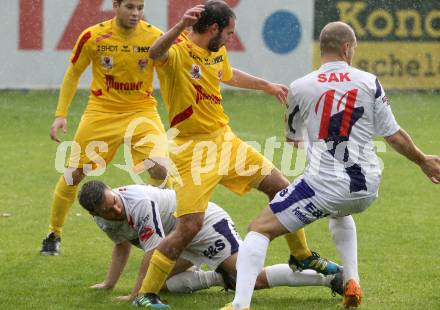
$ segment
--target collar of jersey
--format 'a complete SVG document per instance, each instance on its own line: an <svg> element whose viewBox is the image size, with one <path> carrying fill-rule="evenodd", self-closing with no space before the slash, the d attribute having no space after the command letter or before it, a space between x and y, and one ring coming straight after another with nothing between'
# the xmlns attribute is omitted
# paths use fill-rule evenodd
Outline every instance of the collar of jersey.
<svg viewBox="0 0 440 310"><path fill-rule="evenodd" d="M189 49L195 52L196 54L204 56L210 56L214 53L199 46L189 39L187 35L186 37L186 41L185 43Z"/></svg>
<svg viewBox="0 0 440 310"><path fill-rule="evenodd" d="M125 32L124 30L119 27L116 21L116 17L111 20L111 25L114 32L118 36L127 38L131 37L135 35L139 32L140 26L141 21L138 23L134 31L130 33Z"/></svg>
<svg viewBox="0 0 440 310"><path fill-rule="evenodd" d="M334 62L329 62L322 65L321 64L321 68L326 68L324 69L331 68L338 67L336 68L347 67L345 68L351 67L344 61L332 61Z"/></svg>

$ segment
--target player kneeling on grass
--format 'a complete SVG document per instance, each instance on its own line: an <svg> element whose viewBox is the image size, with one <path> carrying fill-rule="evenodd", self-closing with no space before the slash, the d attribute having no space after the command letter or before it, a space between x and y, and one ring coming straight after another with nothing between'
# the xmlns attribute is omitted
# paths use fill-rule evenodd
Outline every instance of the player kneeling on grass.
<svg viewBox="0 0 440 310"><path fill-rule="evenodd" d="M110 266L105 280L101 283L95 284L91 288L104 289L109 289L115 286L126 264L132 244L144 250L145 254L139 270L138 278L130 295L117 297L121 300L132 300L137 296L154 250L165 236L175 228L176 222L174 215L176 207L176 196L173 190L163 189L142 185L132 185L118 188L113 190L100 181L91 181L84 184L78 196L80 204L93 215L96 223L115 243ZM164 288L171 292L188 293L214 286L219 286L234 289L236 272L235 265L239 246L241 240L229 215L221 208L210 201L204 220L203 228L184 251L166 282ZM312 270L300 272L293 272L287 264L280 264L264 268L260 273L256 282L255 288L260 289L278 286L326 286L331 288L333 292L342 294L342 273L326 276L319 274ZM206 264L211 271L203 271L195 267ZM157 303L157 307L169 307Z"/></svg>

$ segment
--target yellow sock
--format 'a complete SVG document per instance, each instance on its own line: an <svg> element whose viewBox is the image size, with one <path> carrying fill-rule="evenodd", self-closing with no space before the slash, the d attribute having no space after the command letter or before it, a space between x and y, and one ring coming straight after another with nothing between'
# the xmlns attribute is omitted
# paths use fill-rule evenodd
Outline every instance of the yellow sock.
<svg viewBox="0 0 440 310"><path fill-rule="evenodd" d="M300 229L300 230L285 235L285 238L287 242L292 256L299 260L302 260L312 255L307 243L304 229Z"/></svg>
<svg viewBox="0 0 440 310"><path fill-rule="evenodd" d="M54 232L57 236L61 236L62 228L66 221L67 216L70 209L74 202L77 190L77 186L71 186L67 185L63 176L61 176L58 181L55 188L54 193L53 200L51 208L50 220L50 224L49 226L50 232Z"/></svg>
<svg viewBox="0 0 440 310"><path fill-rule="evenodd" d="M146 275L144 279L139 293L151 293L158 294L175 265L177 262L170 259L156 249L152 255Z"/></svg>

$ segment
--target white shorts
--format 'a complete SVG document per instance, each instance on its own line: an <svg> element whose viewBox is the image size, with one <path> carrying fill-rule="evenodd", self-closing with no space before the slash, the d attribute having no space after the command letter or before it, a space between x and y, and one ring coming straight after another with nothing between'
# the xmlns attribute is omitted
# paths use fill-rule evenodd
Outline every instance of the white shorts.
<svg viewBox="0 0 440 310"><path fill-rule="evenodd" d="M309 186L303 176L300 176L286 188L278 192L269 205L272 211L284 227L291 232L295 231L313 222L318 219L329 216L334 217L341 217L361 212L368 208L374 201L377 197L377 195L368 196L354 199L342 199L336 202L325 198L316 194L314 190Z"/></svg>
<svg viewBox="0 0 440 310"><path fill-rule="evenodd" d="M238 252L239 245L242 241L231 218L225 211L215 204L210 202L206 211L205 216L204 225L201 231L196 235L192 241L184 251L180 257L190 261L196 266L207 264L210 270L216 270L220 264L232 255Z"/></svg>

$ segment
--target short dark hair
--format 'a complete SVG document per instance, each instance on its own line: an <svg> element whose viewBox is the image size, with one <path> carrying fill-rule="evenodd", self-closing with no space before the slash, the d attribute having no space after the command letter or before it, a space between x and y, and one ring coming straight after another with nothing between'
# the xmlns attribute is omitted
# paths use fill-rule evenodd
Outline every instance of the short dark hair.
<svg viewBox="0 0 440 310"><path fill-rule="evenodd" d="M93 180L94 181L89 181L84 184L78 194L78 198L80 205L92 214L97 214L97 208L104 203L104 196L105 190L109 188L101 181Z"/></svg>
<svg viewBox="0 0 440 310"><path fill-rule="evenodd" d="M214 24L217 24L220 32L229 25L231 18L236 18L236 16L232 9L225 2L221 0L210 0L205 3L205 9L202 13L200 18L192 27L194 32L199 33L205 33L208 27Z"/></svg>

